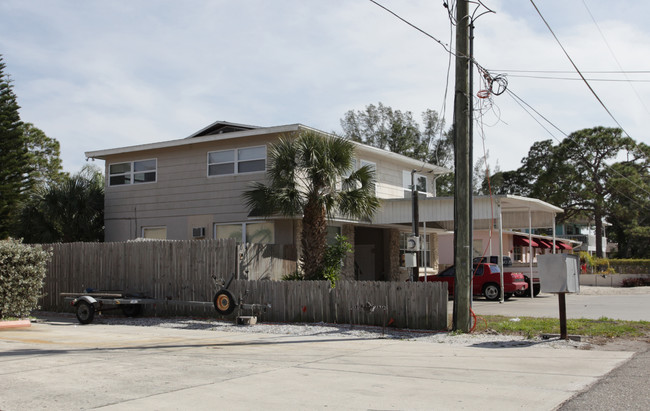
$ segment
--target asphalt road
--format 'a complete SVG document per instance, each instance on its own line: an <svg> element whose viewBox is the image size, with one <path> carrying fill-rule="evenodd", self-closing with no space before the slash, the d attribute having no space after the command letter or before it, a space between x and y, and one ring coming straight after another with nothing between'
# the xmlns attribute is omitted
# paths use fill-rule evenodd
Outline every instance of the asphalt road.
<svg viewBox="0 0 650 411"><path fill-rule="evenodd" d="M566 308L567 318L577 318L597 319L604 317L612 319L639 321L650 321L650 287L642 287L630 289L625 289L605 287L583 287L580 294L566 294ZM487 301L482 298L478 298L473 301L473 309L476 314L494 315L559 318L559 300L557 295L541 293L536 298L524 297L515 297L503 303Z"/></svg>

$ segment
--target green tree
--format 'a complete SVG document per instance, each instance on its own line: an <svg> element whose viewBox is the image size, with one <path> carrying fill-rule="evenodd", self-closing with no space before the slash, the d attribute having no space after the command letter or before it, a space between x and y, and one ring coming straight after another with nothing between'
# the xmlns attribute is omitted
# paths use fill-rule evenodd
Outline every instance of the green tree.
<svg viewBox="0 0 650 411"><path fill-rule="evenodd" d="M375 186L374 170L368 165L353 171L354 143L341 137L331 137L308 130L303 130L296 137L284 136L275 144L270 145L268 153L269 163L267 174L269 180L268 185L257 182L243 196L249 209L254 213L265 216L277 214L293 217L302 215L301 243L302 247L301 266L307 280L324 279L323 262L327 245L327 219L335 214L358 219L371 217L379 206L379 201L374 194Z"/></svg>
<svg viewBox="0 0 650 411"><path fill-rule="evenodd" d="M60 157L60 145L57 140L49 137L41 130L30 123L23 123L20 128L27 145L28 157L31 168L29 174L29 188L32 188L62 181L66 174L62 170L62 163Z"/></svg>
<svg viewBox="0 0 650 411"><path fill-rule="evenodd" d="M380 102L376 105L370 104L363 110L346 112L340 122L343 131L342 136L349 139L433 164L442 167L453 168L453 133L451 129L444 133L444 120L440 118L436 111L428 109L422 113L422 127L418 124L410 111L403 112L384 105ZM454 188L454 174L446 174L439 177L436 182L438 196L452 195Z"/></svg>
<svg viewBox="0 0 650 411"><path fill-rule="evenodd" d="M606 199L607 215L607 221L612 225L608 229L608 238L619 245L617 254L618 258L650 258L650 248L646 245L650 244L650 146L640 143L630 154L626 160L612 165L608 171L606 189L609 194Z"/></svg>
<svg viewBox="0 0 650 411"><path fill-rule="evenodd" d="M104 233L103 217L104 203L104 187L103 174L99 168L87 165L80 172L72 176L64 176L62 180L38 187L35 192L25 204L20 215L20 227L19 234L26 243L41 243L87 241L103 241Z"/></svg>
<svg viewBox="0 0 650 411"><path fill-rule="evenodd" d="M410 111L403 112L384 105L380 102L376 106L372 104L366 106L365 110L349 110L340 121L343 132L343 136L355 141L444 167L450 167L453 160L452 136L448 133L443 133L444 121L442 121L434 110L427 110L422 113L423 127L421 128Z"/></svg>
<svg viewBox="0 0 650 411"><path fill-rule="evenodd" d="M612 195L606 184L610 175L610 164L622 153L635 151L635 141L628 137L623 137L620 129L615 128L595 127L574 132L556 146L549 140L537 142L530 149L527 157L522 160L522 166L517 171L518 176L508 175L509 179L502 179L497 193L511 193L517 190L522 190L519 194L540 199L563 208L565 212L558 218L558 222L581 218L594 220L597 256L602 257L603 220L607 210L607 199Z"/></svg>
<svg viewBox="0 0 650 411"><path fill-rule="evenodd" d="M19 108L9 76L4 73L6 67L0 54L0 238L7 238L15 224L19 211L20 204L23 198L30 168L28 153L19 113Z"/></svg>

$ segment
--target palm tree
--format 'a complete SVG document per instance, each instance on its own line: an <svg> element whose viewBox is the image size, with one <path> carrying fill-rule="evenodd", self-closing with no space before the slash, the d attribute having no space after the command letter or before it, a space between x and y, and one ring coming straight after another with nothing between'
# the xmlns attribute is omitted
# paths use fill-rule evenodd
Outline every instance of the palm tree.
<svg viewBox="0 0 650 411"><path fill-rule="evenodd" d="M103 213L104 205L104 185L102 171L87 165L78 173L72 176L65 176L62 181L54 182L49 185L40 187L22 208L20 234L26 243L39 243L89 241L103 241L104 231Z"/></svg>
<svg viewBox="0 0 650 411"><path fill-rule="evenodd" d="M336 215L356 219L370 218L379 206L379 202L374 193L375 185L374 170L367 165L354 171L354 143L344 138L327 136L312 130L302 130L295 139L287 135L269 147L268 185L261 183L254 183L252 189L243 193L247 206L253 213L264 216L279 214L285 216L302 216L301 243L302 247L301 266L306 279L322 279L323 260L327 246L327 219Z"/></svg>

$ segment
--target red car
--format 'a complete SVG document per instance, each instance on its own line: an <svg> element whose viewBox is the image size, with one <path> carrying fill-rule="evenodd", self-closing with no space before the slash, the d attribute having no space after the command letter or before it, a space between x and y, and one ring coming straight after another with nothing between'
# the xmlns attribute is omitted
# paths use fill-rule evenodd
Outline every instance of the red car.
<svg viewBox="0 0 650 411"><path fill-rule="evenodd" d="M473 294L485 296L487 300L495 301L500 300L501 295L500 278L500 270L498 265L489 263L482 263L473 266L474 277L473 278ZM508 300L516 292L520 292L525 291L528 287L522 273L504 273L503 278L505 286L504 300ZM454 292L455 267L451 266L437 275L430 275L426 276L426 281L439 281L447 283L450 297ZM421 276L418 281L425 281L425 277Z"/></svg>

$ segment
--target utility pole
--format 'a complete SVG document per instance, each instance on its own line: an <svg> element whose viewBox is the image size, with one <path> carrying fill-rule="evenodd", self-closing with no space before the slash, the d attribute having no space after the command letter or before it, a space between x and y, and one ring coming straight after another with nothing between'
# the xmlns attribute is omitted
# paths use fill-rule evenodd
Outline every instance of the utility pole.
<svg viewBox="0 0 650 411"><path fill-rule="evenodd" d="M455 174L454 217L454 246L455 278L453 316L453 327L454 331L469 332L471 327L470 307L472 294L471 289L472 261L471 226L472 178L471 180L472 162L470 127L471 119L471 107L469 103L470 87L469 81L470 63L469 37L470 19L467 0L458 0L456 7L456 63L455 67L454 136L455 146L454 150Z"/></svg>

